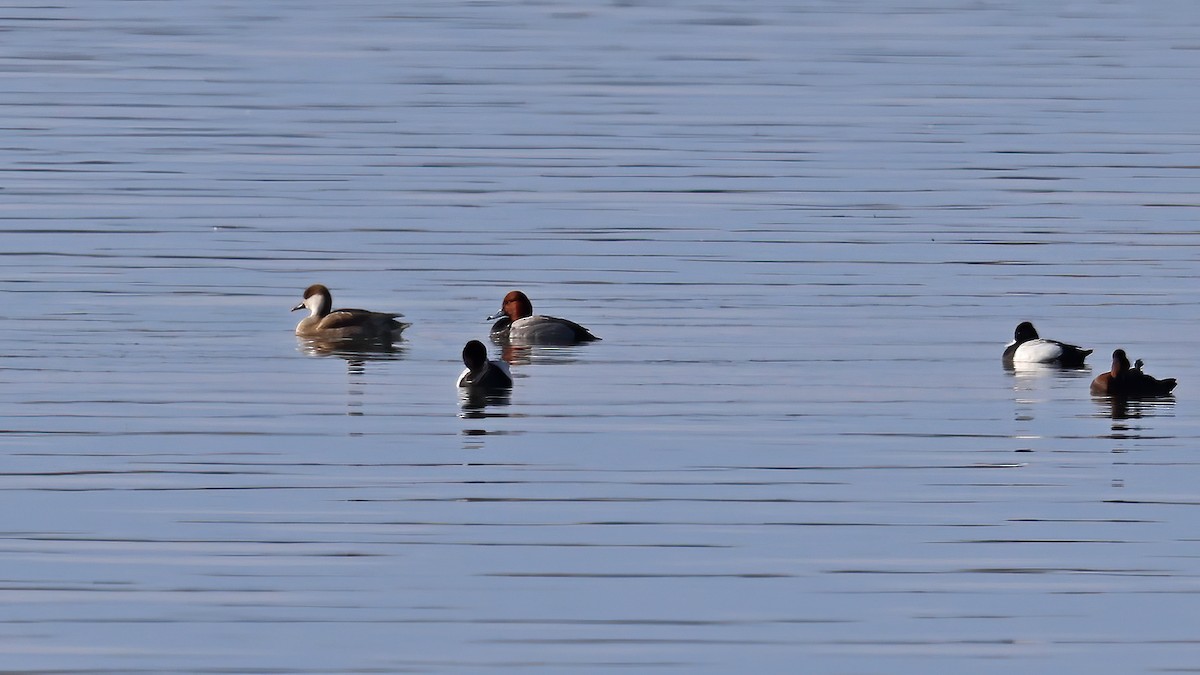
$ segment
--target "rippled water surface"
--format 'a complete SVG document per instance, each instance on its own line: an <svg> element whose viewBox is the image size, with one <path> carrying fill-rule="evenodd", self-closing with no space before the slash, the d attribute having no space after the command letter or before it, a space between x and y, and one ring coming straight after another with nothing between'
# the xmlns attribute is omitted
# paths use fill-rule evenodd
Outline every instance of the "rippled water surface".
<svg viewBox="0 0 1200 675"><path fill-rule="evenodd" d="M1200 661L1200 466L1195 278L1200 250L1200 7L1188 2L611 2L70 2L11 6L0 12L3 146L0 174L0 451L0 671L29 673L706 672L944 673L1192 672ZM483 338L505 291L521 288L541 312L578 320L604 339L587 345L505 351L517 381L508 400L462 402L454 386L464 342ZM359 353L298 343L290 309L310 283L327 283L339 304L402 312L412 325L390 352ZM1084 371L1005 371L998 358L1018 321L1030 319L1047 335L1096 349ZM1118 405L1087 394L1117 346L1179 383L1175 398Z"/></svg>

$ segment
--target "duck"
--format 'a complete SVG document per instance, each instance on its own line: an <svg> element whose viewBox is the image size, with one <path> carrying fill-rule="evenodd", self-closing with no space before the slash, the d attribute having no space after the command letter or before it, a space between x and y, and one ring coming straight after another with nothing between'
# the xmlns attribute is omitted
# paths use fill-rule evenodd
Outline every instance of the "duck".
<svg viewBox="0 0 1200 675"><path fill-rule="evenodd" d="M464 347L462 353L462 359L466 369L461 373L456 385L461 388L470 387L491 389L506 388L511 388L513 383L512 377L507 364L499 361L493 361L488 359L487 349L483 343L477 340L470 340Z"/></svg>
<svg viewBox="0 0 1200 675"><path fill-rule="evenodd" d="M1025 363L1053 364L1066 368L1074 368L1083 367L1085 358L1094 350L1081 348L1075 345L1041 338L1031 322L1023 321L1014 330L1014 340L1006 346L1002 357L1004 364Z"/></svg>
<svg viewBox="0 0 1200 675"><path fill-rule="evenodd" d="M308 308L310 314L298 323L295 331L297 336L317 339L347 341L390 340L399 336L402 331L410 325L396 320L401 314L376 312L362 309L331 309L333 305L332 295L328 288L321 284L313 284L304 291L303 300L290 311Z"/></svg>
<svg viewBox="0 0 1200 675"><path fill-rule="evenodd" d="M1142 360L1137 360L1137 367L1131 368L1126 352L1122 349L1118 349L1113 352L1112 367L1110 372L1102 373L1091 382L1090 390L1092 395L1131 398L1168 396L1178 383L1175 378L1157 379L1141 371Z"/></svg>
<svg viewBox="0 0 1200 675"><path fill-rule="evenodd" d="M496 321L491 328L491 337L496 340L533 344L570 344L600 340L586 328L574 322L564 319L550 316L534 315L532 304L526 294L515 289L504 296L500 310L487 318Z"/></svg>

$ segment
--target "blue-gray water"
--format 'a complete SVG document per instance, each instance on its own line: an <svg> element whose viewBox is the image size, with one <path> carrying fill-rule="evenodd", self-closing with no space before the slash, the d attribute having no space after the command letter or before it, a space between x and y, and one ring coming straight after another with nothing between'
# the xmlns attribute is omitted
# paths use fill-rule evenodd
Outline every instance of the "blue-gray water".
<svg viewBox="0 0 1200 675"><path fill-rule="evenodd" d="M10 6L0 12L0 290L0 449L0 671L31 673L727 672L924 673L1192 672L1200 661L1200 466L1195 275L1200 244L1200 8L1189 2L494 2L69 2ZM580 321L604 341L516 355L510 404L464 410L453 386L464 341L483 337L504 292L525 289L539 311ZM306 353L292 333L302 288L325 282L340 304L403 312L412 324L396 351L366 359ZM1086 391L1116 346L1180 383L1175 400L1115 408ZM1050 336L1096 349L1087 372L1005 372L998 355L1024 318Z"/></svg>

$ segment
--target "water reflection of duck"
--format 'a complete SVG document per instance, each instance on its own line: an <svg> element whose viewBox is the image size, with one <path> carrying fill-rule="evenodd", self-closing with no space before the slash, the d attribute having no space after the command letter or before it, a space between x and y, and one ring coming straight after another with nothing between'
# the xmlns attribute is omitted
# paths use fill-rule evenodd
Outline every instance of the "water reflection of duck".
<svg viewBox="0 0 1200 675"><path fill-rule="evenodd" d="M492 327L491 332L493 339L531 344L570 344L598 340L588 329L572 321L552 316L534 315L532 303L523 292L514 290L508 293L503 299L501 309L487 319L498 320Z"/></svg>
<svg viewBox="0 0 1200 675"><path fill-rule="evenodd" d="M1082 367L1086 357L1092 350L1054 340L1040 338L1032 323L1027 321L1018 324L1014 332L1014 340L1006 346L1002 356L1003 363L1010 367L1023 364L1046 364L1055 365L1065 368L1075 368Z"/></svg>
<svg viewBox="0 0 1200 675"><path fill-rule="evenodd" d="M353 365L369 361L398 360L404 358L405 354L403 343L396 343L389 339L367 340L332 340L316 338L299 338L298 349L309 356L320 357L336 356L345 359Z"/></svg>
<svg viewBox="0 0 1200 675"><path fill-rule="evenodd" d="M395 320L402 314L384 313L352 308L332 309L332 296L328 288L321 284L313 284L305 290L302 302L295 306L291 311L307 308L311 314L299 322L295 331L298 336L326 340L360 341L369 340L389 340L397 338L409 324Z"/></svg>
<svg viewBox="0 0 1200 675"><path fill-rule="evenodd" d="M1151 417L1163 414L1174 405L1174 396L1158 397L1151 397L1142 399L1117 396L1108 397L1097 397L1095 402L1104 407L1103 416L1109 417L1113 420L1127 420Z"/></svg>
<svg viewBox="0 0 1200 675"><path fill-rule="evenodd" d="M508 406L511 402L511 388L496 388L490 389L474 387L459 388L459 401L462 411L459 416L465 419L481 419L493 417L505 417L509 415L495 412L485 412L488 407ZM484 435L490 432L480 430L472 430L467 435Z"/></svg>
<svg viewBox="0 0 1200 675"><path fill-rule="evenodd" d="M1131 368L1124 349L1118 349L1113 352L1112 371L1096 376L1090 387L1092 395L1134 398L1164 396L1168 396L1178 383L1175 378L1158 379L1141 372L1142 361L1138 359L1136 368Z"/></svg>
<svg viewBox="0 0 1200 675"><path fill-rule="evenodd" d="M511 366L526 366L534 364L549 365L561 365L579 362L579 345L561 345L517 344L501 340L499 344L501 348L500 358Z"/></svg>

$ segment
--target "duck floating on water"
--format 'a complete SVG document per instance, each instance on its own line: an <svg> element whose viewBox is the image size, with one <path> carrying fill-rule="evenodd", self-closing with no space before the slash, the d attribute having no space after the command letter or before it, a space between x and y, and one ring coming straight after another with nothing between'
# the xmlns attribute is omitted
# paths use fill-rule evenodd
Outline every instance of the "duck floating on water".
<svg viewBox="0 0 1200 675"><path fill-rule="evenodd" d="M1085 359L1094 350L1081 348L1075 345L1041 338L1031 322L1026 321L1019 324L1014 331L1014 340L1007 345L1002 357L1005 365L1037 363L1056 365L1066 368L1075 368L1082 367Z"/></svg>
<svg viewBox="0 0 1200 675"><path fill-rule="evenodd" d="M1141 371L1142 360L1137 360L1137 367L1131 367L1124 349L1118 349L1113 352L1112 368L1110 372L1103 373L1095 378L1091 384L1090 389L1092 395L1132 398L1168 396L1178 383L1175 378L1157 379Z"/></svg>
<svg viewBox="0 0 1200 675"><path fill-rule="evenodd" d="M470 387L492 389L511 388L513 383L512 376L506 363L489 360L486 346L478 340L472 340L466 343L462 352L462 359L466 368L460 375L456 385L461 388Z"/></svg>
<svg viewBox="0 0 1200 675"><path fill-rule="evenodd" d="M353 341L390 340L398 337L409 324L395 320L403 314L377 312L353 308L332 309L332 295L328 288L321 284L313 284L305 290L302 301L290 311L308 308L311 314L298 323L295 331L297 336L315 339Z"/></svg>
<svg viewBox="0 0 1200 675"><path fill-rule="evenodd" d="M508 293L503 299L501 309L487 319L496 321L491 330L492 339L529 344L557 344L561 345L600 340L586 328L574 322L564 319L550 316L534 315L532 303L523 292L515 290Z"/></svg>

